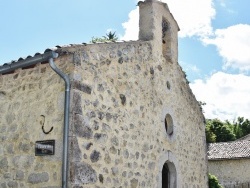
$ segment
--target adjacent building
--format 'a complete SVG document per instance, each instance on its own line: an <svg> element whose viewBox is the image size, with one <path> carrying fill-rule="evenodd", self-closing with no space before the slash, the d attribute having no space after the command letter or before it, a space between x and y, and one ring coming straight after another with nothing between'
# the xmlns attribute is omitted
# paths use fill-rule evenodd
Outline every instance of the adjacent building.
<svg viewBox="0 0 250 188"><path fill-rule="evenodd" d="M234 187L246 188L250 187L250 170L249 166L250 162L250 145L249 134L243 138L232 142L212 143L208 145L208 168L210 173L216 175L221 185L226 188L236 188Z"/></svg>

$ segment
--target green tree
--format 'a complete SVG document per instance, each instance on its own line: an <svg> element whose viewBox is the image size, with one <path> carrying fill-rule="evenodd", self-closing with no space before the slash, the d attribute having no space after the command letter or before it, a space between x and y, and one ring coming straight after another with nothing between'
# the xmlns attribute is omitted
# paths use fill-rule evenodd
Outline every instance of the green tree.
<svg viewBox="0 0 250 188"><path fill-rule="evenodd" d="M247 119L242 118L244 117L238 117L236 121L232 123L231 123L227 120L224 122L221 121L217 119L207 119L206 122L206 139L208 143L219 142L224 142L233 141L249 134L250 134L250 121Z"/></svg>
<svg viewBox="0 0 250 188"><path fill-rule="evenodd" d="M223 188L219 183L219 182L216 176L213 175L209 173L208 177L209 181L209 188Z"/></svg>
<svg viewBox="0 0 250 188"><path fill-rule="evenodd" d="M238 117L236 122L234 122L234 126L236 127L234 127L236 138L240 138L248 134L250 134L250 121L248 119L244 119L244 117Z"/></svg>
<svg viewBox="0 0 250 188"><path fill-rule="evenodd" d="M240 125L235 124L234 127L234 132L236 136L237 139L242 137L243 135L243 133Z"/></svg>
<svg viewBox="0 0 250 188"><path fill-rule="evenodd" d="M240 138L243 136L242 125L243 121L244 123L244 118L242 117L238 117L236 122L234 122L234 132L236 136L236 138Z"/></svg>
<svg viewBox="0 0 250 188"><path fill-rule="evenodd" d="M206 138L208 143L214 142L214 139L216 139L216 142L221 142L234 141L236 138L233 130L231 124L228 124L221 121L217 119L213 119L211 120L207 120L206 123Z"/></svg>
<svg viewBox="0 0 250 188"><path fill-rule="evenodd" d="M224 125L219 129L218 129L219 131L217 135L216 140L218 142L223 142L234 141L236 139L235 135L232 130L231 130L229 126Z"/></svg>
<svg viewBox="0 0 250 188"><path fill-rule="evenodd" d="M114 31L112 34L111 30L110 32L105 35L107 36L97 37L92 37L92 40L90 41L91 43L102 42L114 42L118 40L118 38L115 33Z"/></svg>
<svg viewBox="0 0 250 188"><path fill-rule="evenodd" d="M242 124L242 126L241 124L242 130L243 136L244 136L250 133L250 122L247 118Z"/></svg>
<svg viewBox="0 0 250 188"><path fill-rule="evenodd" d="M216 137L215 133L211 130L211 125L207 125L205 129L206 137L207 144L208 143L212 143L216 142Z"/></svg>

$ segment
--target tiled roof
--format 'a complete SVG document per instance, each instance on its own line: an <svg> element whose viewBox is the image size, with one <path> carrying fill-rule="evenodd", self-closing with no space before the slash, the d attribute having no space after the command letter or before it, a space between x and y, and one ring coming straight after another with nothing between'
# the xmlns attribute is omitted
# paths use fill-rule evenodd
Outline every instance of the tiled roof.
<svg viewBox="0 0 250 188"><path fill-rule="evenodd" d="M46 53L48 52L55 51L55 52L62 47L58 46L54 47L56 48L50 48L46 49L43 53L40 53L38 52L33 55L34 56L30 55L26 57L21 57L17 60L12 60L11 62L5 63L1 65L1 62L0 65L0 70L8 69L9 67L19 65L17 64L21 64L21 63L30 59L33 58L40 56L41 56Z"/></svg>
<svg viewBox="0 0 250 188"><path fill-rule="evenodd" d="M245 136L236 140L237 141L246 140L250 140L250 134L249 134Z"/></svg>
<svg viewBox="0 0 250 188"><path fill-rule="evenodd" d="M246 140L241 140L243 141L226 142L216 143L210 143L208 146L208 153L207 151L208 156L208 160L216 160L231 159L250 158L250 141Z"/></svg>

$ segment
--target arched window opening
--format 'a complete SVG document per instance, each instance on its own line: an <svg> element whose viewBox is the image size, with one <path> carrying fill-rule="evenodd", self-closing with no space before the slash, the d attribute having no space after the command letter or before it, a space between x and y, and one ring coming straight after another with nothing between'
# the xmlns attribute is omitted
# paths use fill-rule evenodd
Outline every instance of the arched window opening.
<svg viewBox="0 0 250 188"><path fill-rule="evenodd" d="M162 188L170 188L169 185L170 184L169 179L169 175L170 175L168 167L166 163L165 163L162 170Z"/></svg>
<svg viewBox="0 0 250 188"><path fill-rule="evenodd" d="M176 169L173 163L169 162L167 162L163 165L162 172L162 188L176 188Z"/></svg>

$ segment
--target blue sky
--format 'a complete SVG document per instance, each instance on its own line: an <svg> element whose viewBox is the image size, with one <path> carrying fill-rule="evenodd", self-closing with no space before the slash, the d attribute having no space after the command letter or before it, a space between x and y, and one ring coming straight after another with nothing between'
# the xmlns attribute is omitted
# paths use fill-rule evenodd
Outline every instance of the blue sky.
<svg viewBox="0 0 250 188"><path fill-rule="evenodd" d="M190 86L196 96L197 100L205 102L204 110L206 118L214 118L234 120L237 116L243 116L250 119L250 36L250 23L249 10L250 4L249 0L161 0L167 3L179 25L181 30L179 33L179 62L186 73L190 82ZM77 44L84 42L89 42L93 36L102 36L109 31L115 31L121 40L136 40L138 35L138 13L137 0L109 0L91 1L73 0L69 1L49 0L36 1L28 0L10 0L6 1L0 1L1 12L0 13L0 21L1 25L0 34L0 64L6 63L29 55L33 55L37 52L42 52L47 48L58 45Z"/></svg>

